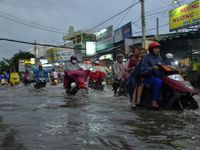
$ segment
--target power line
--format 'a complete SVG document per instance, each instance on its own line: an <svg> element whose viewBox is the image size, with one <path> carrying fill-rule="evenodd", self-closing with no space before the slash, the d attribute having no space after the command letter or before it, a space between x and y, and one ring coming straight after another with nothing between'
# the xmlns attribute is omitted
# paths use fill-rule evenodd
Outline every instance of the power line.
<svg viewBox="0 0 200 150"><path fill-rule="evenodd" d="M20 24L21 24L31 27L42 30L52 32L61 34L65 34L65 32L58 31L50 29L49 29L42 27L37 26L33 24L30 24L26 22L21 21L17 19L11 18L11 17L0 14L0 18L1 17L8 20L19 23Z"/></svg>
<svg viewBox="0 0 200 150"><path fill-rule="evenodd" d="M11 39L4 38L0 38L0 41L5 41L19 43L31 45L36 45L48 47L63 48L71 49L75 49L82 50L81 48L71 47L60 45L61 46L49 44L44 44L32 42L23 41Z"/></svg>
<svg viewBox="0 0 200 150"><path fill-rule="evenodd" d="M94 29L99 26L100 26L105 23L111 20L116 17L125 12L131 8L141 2L140 1L140 0L139 1L134 4L133 4L120 12L111 17L100 23L85 31L86 32L88 32Z"/></svg>
<svg viewBox="0 0 200 150"><path fill-rule="evenodd" d="M117 29L120 25L125 19L130 12L130 11L132 7L130 8L129 8L127 12L120 21L116 27ZM134 4L136 1L137 0L133 0L135 1L131 4Z"/></svg>
<svg viewBox="0 0 200 150"><path fill-rule="evenodd" d="M20 20L28 23L31 24L42 27L48 28L54 30L61 31L65 32L65 30L56 28L55 27L51 27L49 26L43 25L33 22L20 18L9 14L2 11L0 11L0 14L2 14L12 18Z"/></svg>
<svg viewBox="0 0 200 150"><path fill-rule="evenodd" d="M167 23L165 24L161 25L158 27L162 28L169 25L169 23ZM150 31L158 29L155 27L154 28L150 28L147 30L145 31ZM137 32L132 33L134 34L137 34L143 32L141 31Z"/></svg>

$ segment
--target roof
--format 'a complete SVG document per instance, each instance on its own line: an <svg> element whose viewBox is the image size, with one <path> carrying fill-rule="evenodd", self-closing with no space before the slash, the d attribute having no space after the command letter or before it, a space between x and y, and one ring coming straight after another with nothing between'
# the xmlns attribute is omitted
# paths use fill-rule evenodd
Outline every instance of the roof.
<svg viewBox="0 0 200 150"><path fill-rule="evenodd" d="M164 41L177 39L182 38L192 38L192 37L196 38L194 37L198 38L196 37L200 38L200 29L196 31L182 32L174 33L160 34L159 36L159 40L157 41ZM156 40L155 35L146 35L147 40L148 39L152 39L152 37L155 41L155 38ZM129 38L135 39L142 38L142 36L133 36Z"/></svg>
<svg viewBox="0 0 200 150"><path fill-rule="evenodd" d="M198 30L196 31L182 32L178 33L174 33L162 35L160 36L161 40L159 41L164 41L177 39L184 38L200 38L200 30Z"/></svg>

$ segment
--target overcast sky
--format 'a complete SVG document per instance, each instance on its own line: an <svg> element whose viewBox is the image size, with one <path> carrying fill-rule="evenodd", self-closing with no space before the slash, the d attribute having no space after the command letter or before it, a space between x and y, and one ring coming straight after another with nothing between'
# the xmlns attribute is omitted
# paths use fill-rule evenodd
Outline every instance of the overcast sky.
<svg viewBox="0 0 200 150"><path fill-rule="evenodd" d="M0 0L0 38L8 38L13 39L33 42L35 40L41 43L55 44L62 42L63 33L57 33L46 31L21 24L15 21L21 21L18 19L12 17L20 18L31 22L45 26L56 28L63 32L67 32L69 27L70 26L74 26L75 30L88 29L107 19L112 16L128 7L132 4L137 2L139 0ZM163 27L159 29L161 33L166 33L170 31L167 25L168 21L168 10L175 8L178 4L172 4L172 0L145 0L146 21L148 34L155 34L155 30L148 30L155 27L156 23L156 17L160 17L160 25ZM138 35L141 30L140 19L140 3L126 12L112 20L106 23L95 29L97 31L106 27L113 24L115 29L131 21L133 22L133 35ZM6 42L0 41L0 59L4 57L10 57L20 49L23 50L27 50L31 48L31 46L22 44ZM182 5L183 4L193 1L191 0L180 0ZM45 29L56 30L54 29L45 27Z"/></svg>

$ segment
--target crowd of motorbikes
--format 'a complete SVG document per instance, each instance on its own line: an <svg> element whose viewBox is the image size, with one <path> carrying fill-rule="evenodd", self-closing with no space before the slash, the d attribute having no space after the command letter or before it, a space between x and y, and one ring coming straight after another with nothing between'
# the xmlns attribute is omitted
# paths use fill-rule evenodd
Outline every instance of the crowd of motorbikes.
<svg viewBox="0 0 200 150"><path fill-rule="evenodd" d="M173 67L168 65L158 64L158 68L162 71L164 75L163 75L162 79L164 83L161 93L160 106L164 109L176 109L180 110L187 109L196 109L199 107L196 101L193 96L197 94L197 90L191 85L189 81L184 80L184 79L179 73L177 69ZM50 75L51 85L56 85L60 82L64 81L63 82L64 87L67 95L75 95L79 90L83 89L87 91L89 87L96 90L101 90L103 91L106 84L105 80L107 75L107 73L99 70L87 69L85 70L82 68L78 70L71 70L65 71L63 77L62 81L58 80L58 76L54 74L55 70L52 71L53 75ZM44 88L49 80L48 73L44 70L43 70L41 64L38 70L34 71L35 76L35 80L34 87L36 89ZM20 77L15 71L9 75L5 73L0 76L1 85L5 85L9 83L12 86L17 86L20 82ZM147 108L150 106L152 89L147 85L145 85L141 98L141 102L140 106ZM123 91L119 91L119 84L117 81L113 81L113 88L114 92L118 92L118 96L126 95L127 88L125 83ZM24 80L26 76L24 73ZM28 81L28 76L27 79Z"/></svg>

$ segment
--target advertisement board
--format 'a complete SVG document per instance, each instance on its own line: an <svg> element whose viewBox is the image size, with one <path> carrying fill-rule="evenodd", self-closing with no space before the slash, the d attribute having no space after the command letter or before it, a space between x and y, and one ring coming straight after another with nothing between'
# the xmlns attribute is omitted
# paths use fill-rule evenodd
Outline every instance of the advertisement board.
<svg viewBox="0 0 200 150"><path fill-rule="evenodd" d="M96 42L88 41L86 43L86 54L87 56L91 56L96 54Z"/></svg>
<svg viewBox="0 0 200 150"><path fill-rule="evenodd" d="M116 43L121 41L127 38L132 36L132 27L131 22L130 22L126 24L120 28L116 30L115 29L114 36L114 43Z"/></svg>
<svg viewBox="0 0 200 150"><path fill-rule="evenodd" d="M49 63L54 62L59 62L66 61L70 60L70 58L73 54L74 56L74 50L70 49L60 48L53 48L48 50L47 51L47 55L48 61Z"/></svg>
<svg viewBox="0 0 200 150"><path fill-rule="evenodd" d="M172 10L169 13L169 23L170 31L172 31L195 25L200 24L200 0L197 0L193 2L182 6Z"/></svg>
<svg viewBox="0 0 200 150"><path fill-rule="evenodd" d="M95 33L97 42L96 43L96 50L97 52L103 50L110 48L113 46L113 39L112 34L113 30L113 26L110 26L106 28L101 30L100 31Z"/></svg>
<svg viewBox="0 0 200 150"><path fill-rule="evenodd" d="M25 72L25 63L23 59L22 59L18 61L18 71L21 72Z"/></svg>

